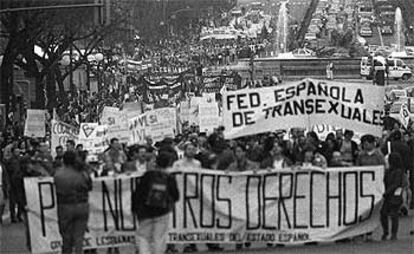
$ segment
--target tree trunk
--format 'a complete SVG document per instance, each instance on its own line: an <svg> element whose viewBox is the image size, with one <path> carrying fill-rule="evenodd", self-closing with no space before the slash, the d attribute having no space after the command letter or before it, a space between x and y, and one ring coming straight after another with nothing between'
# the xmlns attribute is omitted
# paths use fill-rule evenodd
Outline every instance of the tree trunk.
<svg viewBox="0 0 414 254"><path fill-rule="evenodd" d="M35 106L34 104L33 108L41 109L44 109L46 105L46 99L44 78L42 77L36 76L35 81L35 85L36 97Z"/></svg>
<svg viewBox="0 0 414 254"><path fill-rule="evenodd" d="M10 40L9 42L4 53L3 58L2 64L0 70L0 103L6 105L6 114L8 114L10 105L10 97L13 93L13 72L14 62L17 56L16 52L13 48L12 43Z"/></svg>
<svg viewBox="0 0 414 254"><path fill-rule="evenodd" d="M56 89L56 83L55 74L54 70L50 70L52 71L49 71L46 77L46 87L47 103L46 107L49 111L57 106Z"/></svg>

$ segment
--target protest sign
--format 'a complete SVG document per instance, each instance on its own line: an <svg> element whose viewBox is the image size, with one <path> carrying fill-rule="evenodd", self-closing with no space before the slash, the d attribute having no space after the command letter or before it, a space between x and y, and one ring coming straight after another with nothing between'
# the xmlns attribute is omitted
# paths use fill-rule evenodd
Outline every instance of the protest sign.
<svg viewBox="0 0 414 254"><path fill-rule="evenodd" d="M144 142L146 137L151 137L154 142L159 141L167 137L174 137L174 134L176 126L176 108L159 108L147 112L139 116L132 118L128 120L128 125L130 136L128 144L130 145L137 144Z"/></svg>
<svg viewBox="0 0 414 254"><path fill-rule="evenodd" d="M116 138L122 143L126 143L129 141L129 137L130 135L128 129L128 123L127 118L123 111L120 111L118 108L105 106L102 113L101 118L100 120L101 124L109 126L108 127L108 137L109 139Z"/></svg>
<svg viewBox="0 0 414 254"><path fill-rule="evenodd" d="M407 104L403 103L401 106L401 107L399 115L399 119L402 125L407 129L407 128L409 124L410 118L410 113L408 109Z"/></svg>
<svg viewBox="0 0 414 254"><path fill-rule="evenodd" d="M191 97L189 111L189 117L188 119L189 125L198 125L199 123L199 106L200 102L202 99L202 97Z"/></svg>
<svg viewBox="0 0 414 254"><path fill-rule="evenodd" d="M107 149L110 143L110 139L108 135L108 125L98 125L98 123L82 123L80 126L78 141L78 143L83 145L84 150L88 150L90 154L99 154L103 152Z"/></svg>
<svg viewBox="0 0 414 254"><path fill-rule="evenodd" d="M51 152L53 157L57 156L56 155L56 150L55 152L56 147L61 146L65 148L67 140L73 140L76 144L77 142L79 132L78 128L60 121L59 121L52 119L51 122Z"/></svg>
<svg viewBox="0 0 414 254"><path fill-rule="evenodd" d="M379 223L379 210L384 190L382 181L383 177L383 165L374 167L340 168L325 170L318 168L270 172L266 170L257 172L227 173L209 170L189 169L172 172L176 179L180 194L180 198L172 213L167 238L169 243L234 243L251 242L293 244L332 241L364 234L375 230ZM93 181L93 189L89 196L90 212L87 232L84 239L84 248L104 248L135 243L134 234L138 224L131 212L131 194L137 183L139 175L101 178ZM61 240L58 229L56 195L52 178L25 178L25 187L28 203L28 220L33 253L42 253L56 251L61 247Z"/></svg>
<svg viewBox="0 0 414 254"><path fill-rule="evenodd" d="M128 119L130 119L137 116L141 115L143 113L142 108L142 104L139 102L125 102L123 106L123 111L127 118Z"/></svg>
<svg viewBox="0 0 414 254"><path fill-rule="evenodd" d="M362 134L370 133L381 137L384 102L384 91L383 87L357 84L347 84L339 82L306 79L299 82L290 83L278 86L255 89L250 89L223 93L223 114L225 130L225 136L229 139L271 131L296 127L310 128L318 124L327 124L353 130Z"/></svg>
<svg viewBox="0 0 414 254"><path fill-rule="evenodd" d="M214 129L218 127L221 123L219 115L219 111L217 103L214 100L210 102L203 102L199 104L199 114L203 117L199 117L199 127L201 132L206 132L210 133L214 131Z"/></svg>
<svg viewBox="0 0 414 254"><path fill-rule="evenodd" d="M27 111L27 115L25 124L24 135L28 137L45 137L46 131L46 125L45 127L46 121L45 110L38 110L28 109Z"/></svg>
<svg viewBox="0 0 414 254"><path fill-rule="evenodd" d="M180 102L179 113L179 117L181 125L182 124L188 121L189 121L190 109L190 102L189 100L185 100Z"/></svg>

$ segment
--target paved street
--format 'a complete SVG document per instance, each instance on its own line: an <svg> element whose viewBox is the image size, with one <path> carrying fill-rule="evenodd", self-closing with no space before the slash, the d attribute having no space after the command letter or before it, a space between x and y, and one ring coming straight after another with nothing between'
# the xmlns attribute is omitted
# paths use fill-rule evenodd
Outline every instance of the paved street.
<svg viewBox="0 0 414 254"><path fill-rule="evenodd" d="M401 218L400 223L399 239L396 241L388 241L382 242L378 241L382 232L379 227L374 233L374 241L369 243L360 241L349 243L332 244L332 243L315 246L306 246L288 247L282 248L280 247L268 249L264 248L260 249L259 246L253 246L249 249L246 249L242 251L237 251L237 253L270 253L293 254L299 254L303 253L310 254L329 254L333 253L344 254L349 254L351 253L360 254L364 253L369 254L404 254L413 253L414 249L414 235L410 235L410 231L414 229L414 211L410 210L410 216ZM0 227L0 254L24 254L29 253L25 246L24 228L22 223L18 224L9 224L6 218L6 223ZM133 248L129 247L120 248L121 253L130 254L134 253ZM227 253L235 253L234 246L225 246ZM200 246L200 252L207 253L205 246ZM98 254L105 254L107 250L99 250ZM221 252L213 252L217 253Z"/></svg>

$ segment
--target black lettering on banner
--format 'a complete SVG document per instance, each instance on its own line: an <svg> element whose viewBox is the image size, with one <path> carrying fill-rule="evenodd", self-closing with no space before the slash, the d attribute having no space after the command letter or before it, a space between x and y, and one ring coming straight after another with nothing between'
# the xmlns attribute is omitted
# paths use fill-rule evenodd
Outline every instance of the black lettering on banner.
<svg viewBox="0 0 414 254"><path fill-rule="evenodd" d="M319 175L325 176L324 175L326 174L323 172L315 171L311 171L310 176L310 192L309 190L310 195L309 199L310 201L310 207L309 205L310 211L310 216L309 214L310 220L310 227L313 228L322 228L325 226L321 224L318 224L320 225L314 223L314 219L313 208L314 204L313 200L314 186L315 186L314 181L314 176ZM320 214L315 215L318 216L320 216Z"/></svg>
<svg viewBox="0 0 414 254"><path fill-rule="evenodd" d="M359 103L364 104L364 101L361 89L358 88L356 92L354 103L354 104Z"/></svg>
<svg viewBox="0 0 414 254"><path fill-rule="evenodd" d="M112 216L112 217L115 227L116 230L119 230L119 225L118 220L119 216L118 207L117 202L118 204L118 198L116 194L117 190L117 181L115 180L113 181L114 189L113 193L114 197L114 203L111 202L110 192L108 189L107 185L104 180L101 182L102 190L102 200L103 208L104 226L104 230L108 232L108 228L107 207L107 202L108 204L109 211Z"/></svg>
<svg viewBox="0 0 414 254"><path fill-rule="evenodd" d="M375 205L375 197L372 193L368 195L364 193L364 188L365 184L364 175L371 176L371 180L374 181L376 180L374 171L361 171L360 174L359 185L360 183L359 189L360 187L360 192L361 202L367 203L365 202L367 201L362 201L364 199L369 199L370 201L370 207L369 212L368 212L366 217L364 219L363 215L359 216L359 221L360 223L369 219L372 215ZM370 183L366 184L369 185Z"/></svg>
<svg viewBox="0 0 414 254"><path fill-rule="evenodd" d="M134 197L133 193L135 193L136 188L138 185L140 181L140 177L134 177L129 179L130 188L131 196L130 202L131 206L130 206L131 208L133 224L133 228L130 230L136 230L137 222L134 209L134 203L137 201L133 199L135 198Z"/></svg>
<svg viewBox="0 0 414 254"><path fill-rule="evenodd" d="M176 205L173 206L172 215L172 225L174 229L177 227L177 216ZM174 172L170 173L171 176L175 178L176 182L177 181L177 177L178 175L182 175L182 172ZM181 196L181 193L180 194Z"/></svg>
<svg viewBox="0 0 414 254"><path fill-rule="evenodd" d="M135 222L133 218L134 217L135 217L132 213L132 226L131 224L129 228L125 223L126 221L125 217L129 215L130 213L127 212L124 218L124 214L123 193L123 186L122 188L123 181L122 179L118 179L118 183L119 189L118 187L119 203L119 210L121 226L121 230L126 231L135 231ZM131 194L133 193L132 191L132 187L130 184L129 189Z"/></svg>
<svg viewBox="0 0 414 254"><path fill-rule="evenodd" d="M247 94L238 94L237 97L238 109L247 109L248 107L248 105L244 104L245 100L244 102L244 97L247 97Z"/></svg>
<svg viewBox="0 0 414 254"><path fill-rule="evenodd" d="M215 197L214 193L215 179L215 175L209 174L201 174L200 177L200 227L205 228L213 228L215 225ZM206 223L205 225L204 220L204 207L205 205L211 209L211 219L210 224ZM204 197L205 193L204 188L207 186L209 186L211 190L210 204L206 204L209 200L207 199L205 202ZM211 184L205 183L204 184L204 179L206 179L207 178L211 178Z"/></svg>
<svg viewBox="0 0 414 254"><path fill-rule="evenodd" d="M245 187L246 193L245 203L246 207L246 222L247 230L250 230L259 229L261 224L261 215L260 211L261 207L261 196L260 192L261 180L261 176L255 175L249 175L247 176L246 185L246 189ZM251 225L250 214L250 204L255 200L257 200L258 204L257 205L257 225ZM249 195L251 182L252 181L250 180L257 179L257 198L252 200L250 200Z"/></svg>
<svg viewBox="0 0 414 254"><path fill-rule="evenodd" d="M305 102L306 110L306 114L313 114L314 112L314 106L313 101L314 103L313 99L307 99Z"/></svg>
<svg viewBox="0 0 414 254"><path fill-rule="evenodd" d="M351 101L351 100L346 98L346 87L342 87L342 100L343 102L350 103Z"/></svg>
<svg viewBox="0 0 414 254"><path fill-rule="evenodd" d="M282 229L282 225L281 221L282 215L281 211L281 207L283 207L283 209L285 216L288 229L291 229L291 224L289 218L289 214L287 211L285 204L285 200L290 199L292 198L293 190L293 173L280 173L279 180L279 196L280 196L278 204L278 215L279 213L278 222L278 230ZM284 183L284 177L289 178L289 183L288 187L286 187ZM284 188L287 188L288 188L289 192L285 197L284 192Z"/></svg>
<svg viewBox="0 0 414 254"><path fill-rule="evenodd" d="M275 178L275 176L277 180L278 173L271 173L269 174L264 175L263 180L263 210L262 208L263 216L262 214L263 219L263 223L262 228L268 230L274 230L278 228L276 226L268 225L266 223L266 211L269 211L269 209L266 209L266 204L268 200L271 203L276 203L278 199L278 195L272 196L268 192L266 188L267 186L267 178ZM271 181L272 186L276 181ZM268 193L269 195L269 196L267 195Z"/></svg>
<svg viewBox="0 0 414 254"><path fill-rule="evenodd" d="M329 114L333 113L339 115L338 108L337 110L339 103L339 102L328 101L330 106L329 110L326 112Z"/></svg>
<svg viewBox="0 0 414 254"><path fill-rule="evenodd" d="M324 103L326 103L326 100L324 99L316 99L315 104L315 113L318 114L325 114L325 110L323 108Z"/></svg>
<svg viewBox="0 0 414 254"><path fill-rule="evenodd" d="M291 86L287 88L286 91L286 100L293 98L295 95L295 86Z"/></svg>
<svg viewBox="0 0 414 254"><path fill-rule="evenodd" d="M274 90L275 103L276 102L280 102L284 101L283 95L281 94L283 91L283 89L278 89ZM292 88L294 88L293 86Z"/></svg>
<svg viewBox="0 0 414 254"><path fill-rule="evenodd" d="M183 206L183 212L184 210L183 219L184 228L187 228L187 206L190 211L193 222L194 228L198 228L194 210L190 201L190 200L195 199L196 201L199 197L198 192L199 194L198 188L199 190L198 178L198 174L196 173L184 173L183 178L184 176ZM194 193L188 193L188 190L189 180L188 180L191 176L195 178L194 183Z"/></svg>
<svg viewBox="0 0 414 254"><path fill-rule="evenodd" d="M349 107L342 104L341 105L341 117L347 119L351 119L352 110Z"/></svg>
<svg viewBox="0 0 414 254"><path fill-rule="evenodd" d="M274 118L276 113L279 115L277 116L282 116L281 112L280 111L282 107L280 106L282 105L275 105L277 106L273 107L272 113L272 117Z"/></svg>
<svg viewBox="0 0 414 254"><path fill-rule="evenodd" d="M308 89L307 96L314 95L316 95L316 90L314 85L313 82L309 82L308 87Z"/></svg>
<svg viewBox="0 0 414 254"><path fill-rule="evenodd" d="M256 92L252 93L249 94L250 102L250 107L254 108L255 107L259 107L261 105L260 94Z"/></svg>
<svg viewBox="0 0 414 254"><path fill-rule="evenodd" d="M293 100L294 114L296 115L303 114L305 113L304 100L300 100L299 102L295 100L294 102Z"/></svg>
<svg viewBox="0 0 414 254"><path fill-rule="evenodd" d="M342 199L341 195L342 191L342 187L341 189L342 184L341 182L342 176L342 172L336 172L333 174L337 175L337 183L338 191L337 189L338 194L336 195L331 195L330 191L331 191L330 187L331 177L331 173L327 171L326 178L327 183L326 186L326 217L326 227L330 227L330 210L331 200L335 200L336 198L338 205L338 226L341 226L341 215L342 207L341 209Z"/></svg>
<svg viewBox="0 0 414 254"><path fill-rule="evenodd" d="M231 100L236 97L235 96L234 94L230 94L232 95L227 95L227 108L230 112L231 108L231 105L233 101Z"/></svg>
<svg viewBox="0 0 414 254"><path fill-rule="evenodd" d="M358 191L358 172L353 172L345 171L347 172L343 172L343 225L348 226L352 225L357 223L358 219ZM355 195L355 205L354 218L351 222L347 222L347 211L349 207L347 203L347 188L348 176L354 176L355 186L355 191L354 189Z"/></svg>
<svg viewBox="0 0 414 254"><path fill-rule="evenodd" d="M293 206L293 228L296 229L304 229L308 228L308 225L303 225L297 224L297 200L300 199L306 199L306 196L304 195L298 195L297 191L298 191L299 176L302 175L308 175L308 172L296 172L295 176L294 187Z"/></svg>
<svg viewBox="0 0 414 254"><path fill-rule="evenodd" d="M42 232L42 236L46 238L46 227L45 214L45 210L49 210L54 208L55 206L55 198L54 187L52 182L39 182L38 185L40 209L40 215ZM50 197L51 203L49 204L44 204L43 193L44 188L48 188L48 193Z"/></svg>
<svg viewBox="0 0 414 254"><path fill-rule="evenodd" d="M300 96L300 92L306 89L306 81L301 82L297 87L297 90L296 95L299 96ZM310 81L309 83L311 83Z"/></svg>
<svg viewBox="0 0 414 254"><path fill-rule="evenodd" d="M338 100L340 99L340 88L336 86L330 86L330 95L333 99Z"/></svg>
<svg viewBox="0 0 414 254"><path fill-rule="evenodd" d="M290 102L286 102L285 104L284 111L284 116L289 115L293 115L293 111L291 107L291 103Z"/></svg>
<svg viewBox="0 0 414 254"><path fill-rule="evenodd" d="M254 111L247 111L243 112L235 112L232 114L233 126L234 127L239 127L243 125L251 125L255 123L255 122L252 117L253 114L254 116Z"/></svg>
<svg viewBox="0 0 414 254"><path fill-rule="evenodd" d="M330 96L328 94L328 88L327 84L323 82L319 82L318 85L318 95L321 96L321 95L326 97Z"/></svg>
<svg viewBox="0 0 414 254"><path fill-rule="evenodd" d="M356 120L360 122L361 120L361 114L359 110L359 108L354 108L354 112L352 118L352 120Z"/></svg>
<svg viewBox="0 0 414 254"><path fill-rule="evenodd" d="M219 202L223 202L227 203L228 207L228 225L222 225L220 224L220 220L219 218L215 219L217 220L217 227L219 228L226 229L230 229L232 225L232 204L231 199L227 198L221 198L220 193L221 177L222 178L226 178L228 179L228 183L231 184L232 182L232 176L228 175L219 175L217 179L216 191L217 195L217 200L219 204Z"/></svg>

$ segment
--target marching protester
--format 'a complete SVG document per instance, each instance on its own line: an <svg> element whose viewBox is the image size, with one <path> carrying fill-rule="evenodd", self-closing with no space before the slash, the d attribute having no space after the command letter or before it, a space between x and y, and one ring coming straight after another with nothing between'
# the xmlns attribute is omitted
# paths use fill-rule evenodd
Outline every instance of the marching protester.
<svg viewBox="0 0 414 254"><path fill-rule="evenodd" d="M131 151L132 155L132 160L124 163L123 166L123 172L132 172L145 173L148 169L148 165L149 163L147 157L147 148L144 146L138 145L140 146L136 146L132 147Z"/></svg>
<svg viewBox="0 0 414 254"><path fill-rule="evenodd" d="M391 219L391 240L397 240L397 236L399 224L399 211L402 204L402 191L404 167L402 159L400 155L395 152L391 152L388 158L389 164L389 169L385 173L384 177L385 193L383 194L384 198L384 202L380 214L380 218L383 231L382 240L386 240L389 235L389 216Z"/></svg>
<svg viewBox="0 0 414 254"><path fill-rule="evenodd" d="M5 200L7 199L8 185L7 187L8 180L6 179L7 175L7 174L6 170L0 160L0 225L3 224L3 215L5 208L6 205Z"/></svg>
<svg viewBox="0 0 414 254"><path fill-rule="evenodd" d="M24 199L23 174L22 163L22 159L20 153L19 147L13 147L11 150L12 154L10 158L6 162L6 167L8 178L10 184L8 196L9 198L9 205L11 222L14 223L18 221L23 221ZM17 209L17 218L16 215L16 207Z"/></svg>
<svg viewBox="0 0 414 254"><path fill-rule="evenodd" d="M54 176L54 180L56 188L57 201L58 207L58 219L59 231L62 237L62 253L67 254L75 253L79 254L83 253L83 244L84 234L87 228L89 213L88 192L92 190L92 183L90 177L80 163L77 153L73 151L67 151L63 156L63 166L57 170Z"/></svg>
<svg viewBox="0 0 414 254"><path fill-rule="evenodd" d="M166 241L169 224L170 213L173 209L174 203L178 201L179 195L175 178L166 172L172 158L169 153L160 153L156 159L156 167L152 170L147 171L140 180L140 182L136 188L136 194L133 195L134 199L134 211L139 221L139 226L136 237L137 236L139 253L157 254L162 253L166 250Z"/></svg>

